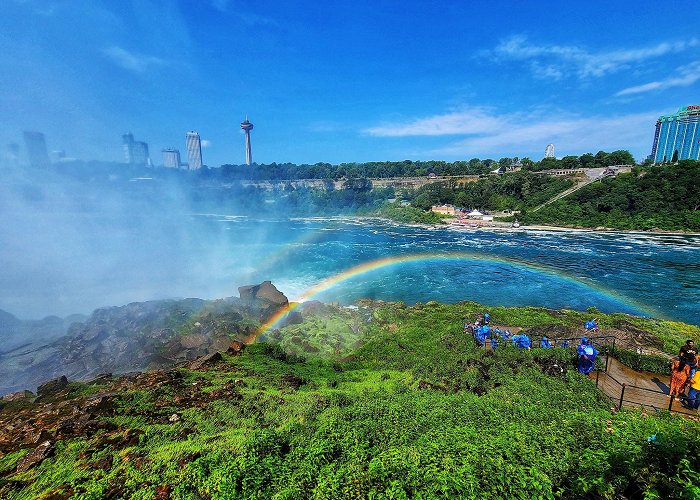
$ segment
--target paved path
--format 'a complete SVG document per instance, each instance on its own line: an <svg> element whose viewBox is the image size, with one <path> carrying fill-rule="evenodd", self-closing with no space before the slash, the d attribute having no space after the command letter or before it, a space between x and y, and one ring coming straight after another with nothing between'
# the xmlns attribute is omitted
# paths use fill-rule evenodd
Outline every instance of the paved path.
<svg viewBox="0 0 700 500"><path fill-rule="evenodd" d="M641 407L652 408L656 410L671 410L683 414L697 416L699 412L683 407L678 400L674 398L673 405L669 408L671 401L668 395L668 388L669 376L661 375L649 372L639 372L631 369L610 356L608 363L608 372L592 373L588 375L594 380L598 379L598 387L605 393L618 405L622 389L622 384L627 384L624 394L623 407Z"/></svg>

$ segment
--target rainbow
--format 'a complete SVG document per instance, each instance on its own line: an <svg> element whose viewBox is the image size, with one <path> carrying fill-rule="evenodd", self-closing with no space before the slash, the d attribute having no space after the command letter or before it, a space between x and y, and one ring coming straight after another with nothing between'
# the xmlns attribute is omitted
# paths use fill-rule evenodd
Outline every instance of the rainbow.
<svg viewBox="0 0 700 500"><path fill-rule="evenodd" d="M277 312L264 323L250 340L253 341L259 336L277 325L289 314L305 302L341 283L356 277L370 273L377 270L414 262L445 261L464 261L476 263L492 263L502 264L528 271L532 271L557 277L569 283L577 285L585 285L610 298L621 302L653 317L653 313L644 306L634 301L600 285L577 279L560 271L510 258L484 256L479 254L463 252L451 252L449 253L419 253L386 257L362 263L323 280L305 291L286 307Z"/></svg>

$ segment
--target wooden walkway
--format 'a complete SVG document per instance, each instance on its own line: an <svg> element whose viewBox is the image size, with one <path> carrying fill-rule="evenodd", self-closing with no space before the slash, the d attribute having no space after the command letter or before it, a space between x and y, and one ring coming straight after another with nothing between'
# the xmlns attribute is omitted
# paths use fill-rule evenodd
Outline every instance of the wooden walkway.
<svg viewBox="0 0 700 500"><path fill-rule="evenodd" d="M698 416L698 412L684 407L675 397L671 406L671 400L668 396L668 387L669 377L649 372L639 372L633 370L611 357L608 361L608 372L593 372L588 376L597 381L598 387L615 402L615 406L619 406L622 389L622 384L626 384L622 403L624 407L642 407L657 410L668 410L687 415Z"/></svg>

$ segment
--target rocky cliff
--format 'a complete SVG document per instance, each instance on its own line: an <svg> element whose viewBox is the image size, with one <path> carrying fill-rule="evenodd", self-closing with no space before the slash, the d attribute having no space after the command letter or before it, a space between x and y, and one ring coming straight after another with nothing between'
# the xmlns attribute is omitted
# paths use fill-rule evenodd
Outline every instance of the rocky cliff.
<svg viewBox="0 0 700 500"><path fill-rule="evenodd" d="M0 355L0 394L26 389L33 390L43 381L65 375L72 380L88 380L102 373L118 373L168 367L209 353L224 350L235 340L241 340L252 335L267 317L288 304L287 298L267 280L263 284L240 287L241 296L211 301L195 299L153 301L99 309L84 321L72 324L65 335L55 340L40 342L28 342Z"/></svg>

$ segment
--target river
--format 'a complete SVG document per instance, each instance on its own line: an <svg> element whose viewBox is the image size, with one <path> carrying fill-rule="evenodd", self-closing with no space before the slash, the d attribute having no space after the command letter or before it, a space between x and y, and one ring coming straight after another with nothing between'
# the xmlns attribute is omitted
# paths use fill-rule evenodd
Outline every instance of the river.
<svg viewBox="0 0 700 500"><path fill-rule="evenodd" d="M604 312L618 311L700 324L700 237L625 233L563 232L532 230L486 230L398 225L382 221L353 218L287 218L263 219L221 214L192 214L159 222L157 227L144 223L110 225L110 221L84 222L91 236L65 248L59 244L39 267L26 264L22 252L15 254L17 275L0 269L0 307L21 316L37 317L47 314L87 313L95 307L171 297L213 298L237 295L237 286L270 280L290 298L315 299L349 304L362 297L413 302L470 300L490 305L530 305L583 310L593 306ZM43 286L38 287L31 273L43 273Z"/></svg>

